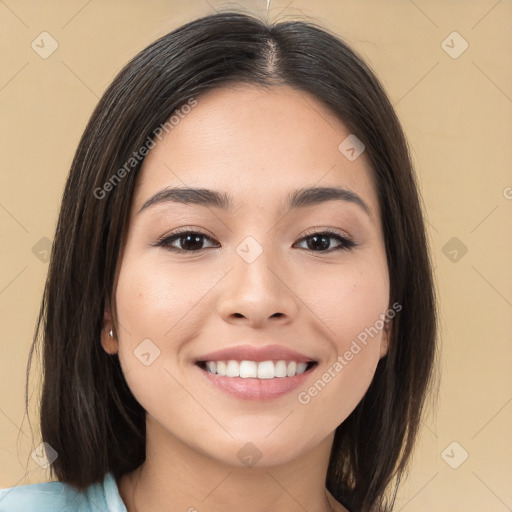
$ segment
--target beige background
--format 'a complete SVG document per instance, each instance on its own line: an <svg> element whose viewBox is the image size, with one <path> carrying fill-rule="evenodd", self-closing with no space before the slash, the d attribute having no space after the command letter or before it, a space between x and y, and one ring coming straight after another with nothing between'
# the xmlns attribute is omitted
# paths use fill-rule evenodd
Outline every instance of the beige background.
<svg viewBox="0 0 512 512"><path fill-rule="evenodd" d="M442 370L437 411L425 419L409 478L399 493L395 511L503 512L512 509L512 265L512 4L511 0L459 1L398 0L394 1L339 1L271 0L268 14L273 21L311 16L342 37L365 57L385 85L404 127L411 146L425 204L441 307ZM46 272L45 249L53 235L63 184L82 131L101 93L125 63L150 42L187 21L229 7L263 15L267 9L266 0L225 3L213 0L167 1L36 1L0 0L0 42L2 50L0 73L2 184L0 191L1 254L0 297L1 314L0 405L0 487L45 481L48 475L29 455L39 441L35 416L32 423L34 434L24 415L25 366ZM30 45L45 30L59 43L56 51L44 60ZM457 58L448 55L463 49L464 39L470 46ZM32 380L31 391L37 391L37 380ZM465 451L470 455L461 465ZM462 243L468 251L462 256Z"/></svg>

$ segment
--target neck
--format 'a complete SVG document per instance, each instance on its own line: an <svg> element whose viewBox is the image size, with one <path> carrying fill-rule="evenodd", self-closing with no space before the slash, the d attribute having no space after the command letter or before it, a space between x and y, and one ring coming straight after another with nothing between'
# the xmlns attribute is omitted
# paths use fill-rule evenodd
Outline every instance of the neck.
<svg viewBox="0 0 512 512"><path fill-rule="evenodd" d="M177 511L198 512L240 512L258 512L271 510L275 512L318 512L347 511L325 490L325 481L333 435L329 436L312 450L291 461L279 465L264 467L235 467L214 459L182 443L159 425L147 415L146 462L135 471L122 477L119 482L119 490L129 512L173 512Z"/></svg>

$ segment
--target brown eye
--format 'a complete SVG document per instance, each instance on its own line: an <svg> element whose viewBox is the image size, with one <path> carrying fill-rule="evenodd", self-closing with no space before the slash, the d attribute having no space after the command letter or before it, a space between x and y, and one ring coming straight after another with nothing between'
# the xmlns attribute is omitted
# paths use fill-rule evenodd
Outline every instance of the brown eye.
<svg viewBox="0 0 512 512"><path fill-rule="evenodd" d="M192 231L182 231L170 235L158 241L155 245L166 248L168 250L176 252L197 252L204 249L203 244L205 239L212 241L212 238L202 232ZM176 241L178 246L176 248Z"/></svg>
<svg viewBox="0 0 512 512"><path fill-rule="evenodd" d="M208 235L198 231L184 230L173 233L164 237L153 245L162 247L169 251L190 253L194 252L198 252L208 247L203 246L205 240L212 242L216 242ZM299 243L306 242L306 249L312 252L332 252L338 250L348 250L355 246L355 242L340 234L334 231L326 230L312 233L299 240ZM338 244L332 247L331 240L335 240Z"/></svg>
<svg viewBox="0 0 512 512"><path fill-rule="evenodd" d="M312 233L302 238L299 242L306 241L306 249L307 249L313 252L330 252L341 249L348 250L356 245L353 241L333 231L324 231ZM334 239L338 241L338 245L331 248L331 239Z"/></svg>

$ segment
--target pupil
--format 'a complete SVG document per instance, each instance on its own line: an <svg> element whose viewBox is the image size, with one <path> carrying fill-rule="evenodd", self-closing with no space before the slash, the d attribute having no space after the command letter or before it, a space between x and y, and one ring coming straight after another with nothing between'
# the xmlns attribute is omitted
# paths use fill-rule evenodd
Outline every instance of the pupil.
<svg viewBox="0 0 512 512"><path fill-rule="evenodd" d="M186 241L182 245L183 249L188 250L201 249L201 238L203 238L199 235L188 235L182 238Z"/></svg>
<svg viewBox="0 0 512 512"><path fill-rule="evenodd" d="M314 243L308 243L310 249L328 249L329 245L329 242L328 237L315 235L309 239ZM317 244L318 240L322 240L323 243Z"/></svg>

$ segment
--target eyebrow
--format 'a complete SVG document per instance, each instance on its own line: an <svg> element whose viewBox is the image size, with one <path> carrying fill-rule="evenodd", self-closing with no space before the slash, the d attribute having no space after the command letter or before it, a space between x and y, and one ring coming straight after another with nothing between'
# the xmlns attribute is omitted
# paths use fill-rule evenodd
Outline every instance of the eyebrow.
<svg viewBox="0 0 512 512"><path fill-rule="evenodd" d="M147 200L145 202L137 213L138 214L154 205L169 202L197 205L207 207L213 207L232 212L234 208L234 203L231 197L224 193L208 189L200 188L168 187L156 193ZM288 211L293 209L309 207L330 201L342 201L352 203L358 205L367 215L371 217L370 209L364 201L355 192L339 187L314 187L298 189L289 193L286 198L286 207Z"/></svg>

